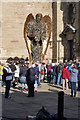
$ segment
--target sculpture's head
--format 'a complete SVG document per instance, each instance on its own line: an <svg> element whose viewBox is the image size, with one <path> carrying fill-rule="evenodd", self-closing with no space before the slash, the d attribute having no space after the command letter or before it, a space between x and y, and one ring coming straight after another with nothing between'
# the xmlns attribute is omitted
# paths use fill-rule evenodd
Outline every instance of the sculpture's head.
<svg viewBox="0 0 80 120"><path fill-rule="evenodd" d="M36 14L36 22L40 22L41 18L42 20L42 15L43 14L40 13Z"/></svg>

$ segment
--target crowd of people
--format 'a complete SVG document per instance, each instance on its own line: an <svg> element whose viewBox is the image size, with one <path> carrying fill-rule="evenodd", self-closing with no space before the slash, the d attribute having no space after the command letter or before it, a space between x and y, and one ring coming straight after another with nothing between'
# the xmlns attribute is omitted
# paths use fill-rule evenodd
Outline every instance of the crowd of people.
<svg viewBox="0 0 80 120"><path fill-rule="evenodd" d="M69 62L65 61L64 63L60 61L59 63L52 63L48 60L42 61L44 62L39 62L39 61L35 63L29 63L29 61L24 61L26 60L20 61L6 61L6 63L4 64L0 62L0 75L1 85L3 86L5 82L6 87L5 94L5 98L11 98L11 96L9 96L9 91L11 86L15 87L16 84L21 84L22 86L22 91L28 91L28 97L34 97L34 92L37 92L37 86L40 86L41 88L41 83L46 82L53 84L54 87L54 84L61 85L64 91L66 89L67 91L70 87L71 91L71 97L76 97L76 93L77 89L76 84L78 81L78 90L80 90L80 64L78 60L77 59L74 61L70 60Z"/></svg>

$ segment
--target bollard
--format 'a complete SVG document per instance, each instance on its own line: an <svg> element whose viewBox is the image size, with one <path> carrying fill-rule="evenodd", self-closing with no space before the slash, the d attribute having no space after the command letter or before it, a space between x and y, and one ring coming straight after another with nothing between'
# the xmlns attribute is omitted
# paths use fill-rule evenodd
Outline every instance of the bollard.
<svg viewBox="0 0 80 120"><path fill-rule="evenodd" d="M62 91L58 92L58 119L61 120L64 118L64 114L63 116L64 112L64 93L65 92Z"/></svg>

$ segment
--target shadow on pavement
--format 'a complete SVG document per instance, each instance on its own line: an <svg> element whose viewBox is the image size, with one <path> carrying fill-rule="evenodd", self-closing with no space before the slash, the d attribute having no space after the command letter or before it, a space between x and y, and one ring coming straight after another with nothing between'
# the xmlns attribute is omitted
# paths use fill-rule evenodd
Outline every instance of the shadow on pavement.
<svg viewBox="0 0 80 120"><path fill-rule="evenodd" d="M15 119L16 120L20 119L21 120L25 119L27 115L30 115L35 116L39 110L43 105L51 114L55 114L57 113L58 105L58 91L56 90L51 89L51 88L45 91L43 90L44 91L39 91L35 93L35 97L30 98L32 97L27 97L27 95L26 91L24 92L21 91L21 87L14 87L16 88L12 88L11 91L10 96L13 98L9 99L5 99L4 97L4 93L2 96L2 114L3 118L11 118L9 119L13 120L14 117ZM78 98L72 98L68 95L65 94L64 97L64 116L67 118L75 118L75 120L76 120L77 117L78 119Z"/></svg>

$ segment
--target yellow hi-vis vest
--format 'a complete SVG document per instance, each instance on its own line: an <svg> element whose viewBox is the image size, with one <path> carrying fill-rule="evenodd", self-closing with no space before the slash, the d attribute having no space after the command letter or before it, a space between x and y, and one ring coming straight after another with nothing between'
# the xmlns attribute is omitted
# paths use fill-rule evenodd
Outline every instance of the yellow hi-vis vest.
<svg viewBox="0 0 80 120"><path fill-rule="evenodd" d="M2 79L3 71L3 66L0 66L0 79Z"/></svg>

